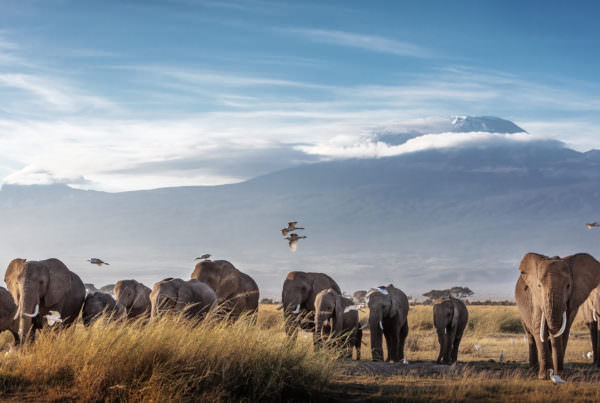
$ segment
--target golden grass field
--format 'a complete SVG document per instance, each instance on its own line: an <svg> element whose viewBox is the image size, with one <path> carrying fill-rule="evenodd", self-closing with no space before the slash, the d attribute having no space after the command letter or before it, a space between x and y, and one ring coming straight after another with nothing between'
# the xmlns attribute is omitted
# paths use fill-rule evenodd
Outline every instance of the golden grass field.
<svg viewBox="0 0 600 403"><path fill-rule="evenodd" d="M537 401L600 401L600 374L582 354L592 349L587 330L579 318L573 325L568 349L564 376L568 382L559 386L537 379L528 372L526 363L528 350L521 331L517 308L513 306L469 306L470 320L461 345L458 364L452 367L433 364L438 352L437 338L432 326L432 306L412 306L409 315L409 334L406 353L410 364L371 362L368 330L363 336L362 361L338 360L335 351L324 349L315 353L312 348L312 335L302 334L293 343L284 336L281 313L272 305L261 305L257 324L244 319L230 325L211 318L194 329L178 317L169 317L144 325L140 323L119 324L99 321L88 329L80 325L62 331L44 330L34 343L20 350L9 350L13 338L7 331L0 336L0 400L5 401L356 401ZM506 363L497 362L501 351L505 356ZM366 321L368 313L361 313L361 320ZM481 352L474 349L473 344L481 345Z"/></svg>

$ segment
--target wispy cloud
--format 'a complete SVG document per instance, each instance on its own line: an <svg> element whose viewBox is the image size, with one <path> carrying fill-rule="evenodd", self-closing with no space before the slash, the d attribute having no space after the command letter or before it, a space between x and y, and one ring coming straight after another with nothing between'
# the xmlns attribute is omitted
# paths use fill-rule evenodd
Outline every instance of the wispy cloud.
<svg viewBox="0 0 600 403"><path fill-rule="evenodd" d="M380 36L363 34L334 30L299 28L282 29L282 31L298 35L315 42L340 46L357 48L368 51L391 54L399 56L422 57L431 57L433 52L430 50L415 44L388 38Z"/></svg>
<svg viewBox="0 0 600 403"><path fill-rule="evenodd" d="M461 147L469 145L484 145L518 141L530 141L539 140L539 138L526 133L518 133L506 134L500 133L478 132L458 133L450 132L446 133L426 134L408 140L404 143L399 145L392 145L369 138L364 138L358 141L347 137L335 138L326 143L307 146L296 146L296 148L310 154L331 158L343 159L350 158L378 158L396 156L404 154L433 149L443 149Z"/></svg>
<svg viewBox="0 0 600 403"><path fill-rule="evenodd" d="M66 112L73 112L87 108L102 109L113 108L115 105L107 99L98 96L83 94L71 87L63 83L29 74L0 74L0 87L8 87L24 91L36 97L42 105L48 108Z"/></svg>

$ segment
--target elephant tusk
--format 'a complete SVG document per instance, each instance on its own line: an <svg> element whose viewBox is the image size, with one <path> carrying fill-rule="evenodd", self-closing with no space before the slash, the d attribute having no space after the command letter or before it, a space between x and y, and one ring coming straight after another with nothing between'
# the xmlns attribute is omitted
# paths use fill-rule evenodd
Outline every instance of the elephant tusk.
<svg viewBox="0 0 600 403"><path fill-rule="evenodd" d="M28 317L32 318L37 316L39 312L39 304L36 304L35 310L33 314L28 314L24 312L23 315Z"/></svg>
<svg viewBox="0 0 600 403"><path fill-rule="evenodd" d="M593 320L594 322L598 322L598 319L597 314L595 310L593 310Z"/></svg>
<svg viewBox="0 0 600 403"><path fill-rule="evenodd" d="M566 327L567 318L566 311L564 311L563 314L562 325L559 331L556 335L551 335L555 338L559 337L563 334Z"/></svg>
<svg viewBox="0 0 600 403"><path fill-rule="evenodd" d="M297 314L300 312L300 304L298 304L296 308L292 313Z"/></svg>
<svg viewBox="0 0 600 403"><path fill-rule="evenodd" d="M351 311L359 311L362 307L359 305L351 305L344 308L344 313L347 313Z"/></svg>
<svg viewBox="0 0 600 403"><path fill-rule="evenodd" d="M444 328L444 334L447 334L447 328Z"/></svg>
<svg viewBox="0 0 600 403"><path fill-rule="evenodd" d="M364 330L368 328L369 327L368 324L366 324L359 329Z"/></svg>
<svg viewBox="0 0 600 403"><path fill-rule="evenodd" d="M540 331L540 338L541 342L544 342L545 324L545 319L543 314L543 312L541 316Z"/></svg>
<svg viewBox="0 0 600 403"><path fill-rule="evenodd" d="M283 305L281 305L277 307L277 309L278 311L282 309L283 309Z"/></svg>
<svg viewBox="0 0 600 403"><path fill-rule="evenodd" d="M379 323L380 329L383 330L384 330L384 328L382 324L382 322L380 319Z"/></svg>
<svg viewBox="0 0 600 403"><path fill-rule="evenodd" d="M20 308L18 305L16 313L13 319L14 320L18 319L18 318L20 314Z"/></svg>

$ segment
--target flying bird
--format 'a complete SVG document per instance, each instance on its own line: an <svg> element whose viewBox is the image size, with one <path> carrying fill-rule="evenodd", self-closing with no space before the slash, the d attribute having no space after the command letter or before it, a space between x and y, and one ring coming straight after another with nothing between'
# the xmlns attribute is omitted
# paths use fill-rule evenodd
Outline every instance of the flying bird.
<svg viewBox="0 0 600 403"><path fill-rule="evenodd" d="M298 236L297 234L293 233L289 236L284 239L287 239L289 242L289 247L292 252L295 252L297 248L297 244L300 239L304 239L308 237L304 236Z"/></svg>
<svg viewBox="0 0 600 403"><path fill-rule="evenodd" d="M100 267L100 266L105 265L110 265L109 263L105 262L102 260L98 258L91 258L87 260L92 264L94 264Z"/></svg>
<svg viewBox="0 0 600 403"><path fill-rule="evenodd" d="M208 260L211 256L211 254L204 254L199 257L197 257L193 260Z"/></svg>
<svg viewBox="0 0 600 403"><path fill-rule="evenodd" d="M600 225L596 222L590 222L592 223L587 223L585 224L588 229L592 229L594 227L599 227Z"/></svg>
<svg viewBox="0 0 600 403"><path fill-rule="evenodd" d="M565 383L565 379L564 381L559 375L554 375L554 370L552 369L550 369L550 377L551 381L555 384Z"/></svg>
<svg viewBox="0 0 600 403"><path fill-rule="evenodd" d="M301 227L297 227L297 221L292 221L294 222L288 222L288 227L281 230L283 236L285 237L292 232L296 230L303 230L305 229Z"/></svg>

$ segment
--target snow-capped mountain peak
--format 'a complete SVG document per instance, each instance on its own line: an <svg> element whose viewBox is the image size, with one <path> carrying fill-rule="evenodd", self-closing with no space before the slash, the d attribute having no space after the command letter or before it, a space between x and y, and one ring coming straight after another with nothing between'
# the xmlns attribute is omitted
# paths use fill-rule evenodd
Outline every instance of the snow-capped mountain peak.
<svg viewBox="0 0 600 403"><path fill-rule="evenodd" d="M512 133L527 132L511 121L491 116L455 116L451 118L451 123L452 127L451 131L456 132L479 132L502 133Z"/></svg>

